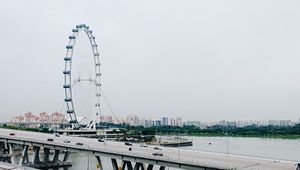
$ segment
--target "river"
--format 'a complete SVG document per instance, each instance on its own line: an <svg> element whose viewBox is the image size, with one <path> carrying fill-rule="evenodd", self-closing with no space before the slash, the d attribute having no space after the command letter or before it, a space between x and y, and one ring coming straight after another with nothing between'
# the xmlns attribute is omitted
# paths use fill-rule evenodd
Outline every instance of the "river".
<svg viewBox="0 0 300 170"><path fill-rule="evenodd" d="M185 149L206 151L233 154L244 155L256 157L261 157L277 159L284 160L289 160L293 161L300 162L300 140L277 139L257 138L250 138L228 137L187 137L193 140L193 146L186 147L182 147L179 149ZM77 153L69 156L74 165L68 169L73 170L96 169L96 161L94 157L85 153ZM110 170L112 169L110 160L106 158L102 158L102 162L105 170ZM166 168L172 170L179 170L174 168Z"/></svg>

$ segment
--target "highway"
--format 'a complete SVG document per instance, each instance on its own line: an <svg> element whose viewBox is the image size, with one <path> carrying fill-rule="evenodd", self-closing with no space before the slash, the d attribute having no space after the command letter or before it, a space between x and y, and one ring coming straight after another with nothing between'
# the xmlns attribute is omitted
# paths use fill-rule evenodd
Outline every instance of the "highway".
<svg viewBox="0 0 300 170"><path fill-rule="evenodd" d="M0 139L8 139L28 142L39 143L69 148L77 150L83 150L104 153L110 153L114 155L118 155L153 160L165 162L169 162L171 167L177 163L181 163L187 165L194 165L196 166L220 169L251 170L296 170L296 162L288 161L284 161L244 156L199 151L194 151L182 149L159 147L162 150L154 150L155 146L141 147L140 144L133 144L128 146L121 142L116 142L110 141L100 142L96 139L67 136L61 135L57 138L54 134L50 134L33 132L21 131L5 129L0 128ZM153 153L162 153L162 156L154 156ZM71 143L65 143L66 138ZM82 145L75 145L79 142L84 144ZM54 141L47 141L50 137ZM133 151L129 151L130 146ZM10 133L14 133L14 135L10 135Z"/></svg>

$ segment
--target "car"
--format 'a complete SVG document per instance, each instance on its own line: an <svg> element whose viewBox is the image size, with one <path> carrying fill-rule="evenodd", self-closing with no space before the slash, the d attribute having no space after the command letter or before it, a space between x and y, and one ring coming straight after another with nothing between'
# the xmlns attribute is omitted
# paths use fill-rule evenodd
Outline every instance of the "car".
<svg viewBox="0 0 300 170"><path fill-rule="evenodd" d="M15 133L11 133L8 135L12 136L15 136Z"/></svg>
<svg viewBox="0 0 300 170"><path fill-rule="evenodd" d="M162 149L158 147L154 147L153 149L158 150L162 150Z"/></svg>
<svg viewBox="0 0 300 170"><path fill-rule="evenodd" d="M64 143L70 143L71 141L67 139L66 140L65 138Z"/></svg>
<svg viewBox="0 0 300 170"><path fill-rule="evenodd" d="M149 146L145 144L141 144L140 147L147 147Z"/></svg>
<svg viewBox="0 0 300 170"><path fill-rule="evenodd" d="M82 146L83 144L84 143L78 142L77 141L76 145Z"/></svg>
<svg viewBox="0 0 300 170"><path fill-rule="evenodd" d="M125 142L125 145L132 146L132 143L129 142Z"/></svg>
<svg viewBox="0 0 300 170"><path fill-rule="evenodd" d="M103 139L99 138L98 141L99 142L105 142Z"/></svg>
<svg viewBox="0 0 300 170"><path fill-rule="evenodd" d="M51 138L48 138L47 141L55 141Z"/></svg>
<svg viewBox="0 0 300 170"><path fill-rule="evenodd" d="M56 133L55 132L55 137L60 137L60 134Z"/></svg>
<svg viewBox="0 0 300 170"><path fill-rule="evenodd" d="M160 153L156 152L151 154L154 156L163 156L163 153Z"/></svg>
<svg viewBox="0 0 300 170"><path fill-rule="evenodd" d="M130 146L129 151L132 151L132 148Z"/></svg>

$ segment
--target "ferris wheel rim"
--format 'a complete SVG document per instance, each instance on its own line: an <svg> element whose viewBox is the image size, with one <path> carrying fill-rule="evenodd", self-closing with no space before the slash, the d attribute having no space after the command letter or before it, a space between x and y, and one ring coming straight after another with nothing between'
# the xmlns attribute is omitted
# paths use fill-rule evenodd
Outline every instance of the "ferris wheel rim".
<svg viewBox="0 0 300 170"><path fill-rule="evenodd" d="M69 36L69 42L66 46L66 51L67 49L66 55L64 59L65 63L64 72L63 70L64 78L64 83L63 87L65 92L65 99L64 99L67 106L67 114L69 114L70 119L69 123L73 125L78 126L78 121L73 100L72 89L72 61L74 49L79 33L83 31L87 36L89 40L90 44L92 48L94 60L95 74L95 96L97 100L95 106L97 108L98 108L100 114L100 106L101 86L100 75L101 77L100 67L101 63L100 63L98 46L95 40L95 36L93 36L92 32L87 25L83 24L79 24L81 25L76 25L76 29L72 29L72 35Z"/></svg>

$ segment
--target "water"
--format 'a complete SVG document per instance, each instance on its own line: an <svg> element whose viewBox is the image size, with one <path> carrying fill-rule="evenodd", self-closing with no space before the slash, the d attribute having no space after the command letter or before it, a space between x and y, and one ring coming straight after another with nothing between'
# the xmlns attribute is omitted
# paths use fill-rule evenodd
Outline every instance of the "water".
<svg viewBox="0 0 300 170"><path fill-rule="evenodd" d="M180 148L185 149L206 151L224 153L243 155L258 157L273 158L273 159L288 160L300 162L300 155L299 157L300 149L300 140L275 139L253 138L249 138L215 137L187 137L193 140L193 146L185 147ZM93 156L86 153L76 153L69 156L72 161L73 165L70 169L71 170L96 169L96 160ZM101 158L105 170L109 170L112 169L110 159L106 158ZM169 170L178 170L173 168L169 168Z"/></svg>

